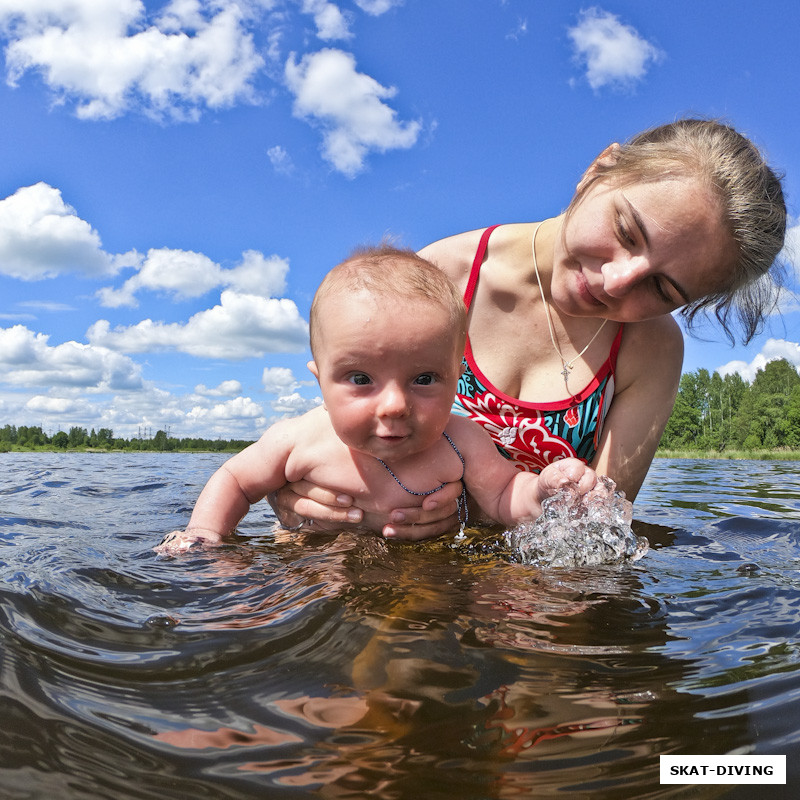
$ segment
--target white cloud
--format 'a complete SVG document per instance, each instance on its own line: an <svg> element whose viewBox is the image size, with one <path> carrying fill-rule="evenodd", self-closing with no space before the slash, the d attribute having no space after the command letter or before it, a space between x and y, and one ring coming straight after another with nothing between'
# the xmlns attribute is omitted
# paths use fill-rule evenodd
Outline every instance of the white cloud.
<svg viewBox="0 0 800 800"><path fill-rule="evenodd" d="M781 339L774 339L770 338L765 343L760 353L749 363L742 361L731 361L715 370L723 376L738 372L748 383L753 381L759 369L763 369L768 362L780 359L785 359L800 371L800 344Z"/></svg>
<svg viewBox="0 0 800 800"><path fill-rule="evenodd" d="M396 7L403 5L404 0L355 0L356 5L365 12L374 16L378 16Z"/></svg>
<svg viewBox="0 0 800 800"><path fill-rule="evenodd" d="M101 320L93 324L87 332L87 339L93 344L126 353L135 353L177 351L200 357L238 360L262 356L267 352L299 352L307 346L308 327L292 300L267 298L227 290L222 293L219 305L194 315L185 324L156 322L148 319L130 327L118 326L112 330L108 321Z"/></svg>
<svg viewBox="0 0 800 800"><path fill-rule="evenodd" d="M286 0L172 0L158 13L148 13L142 0L0 0L0 36L6 40L5 58L7 83L13 87L28 73L36 73L53 94L54 102L72 109L83 120L108 120L133 112L161 120L198 120L205 110L266 102L269 94L263 83L270 80L285 84L295 96L294 115L323 128L323 156L336 169L351 177L361 171L368 153L413 147L422 129L418 121L401 122L386 102L397 90L385 87L369 76L356 71L353 56L333 49L288 59L281 73L281 45L297 15L289 14ZM326 41L352 39L349 24L354 15L329 0L291 0L294 7L314 18L318 37ZM357 0L360 10L376 16L402 4L396 0ZM275 146L267 152L276 170L288 174L293 168L285 149Z"/></svg>
<svg viewBox="0 0 800 800"><path fill-rule="evenodd" d="M73 272L93 276L112 273L115 269L114 259L102 250L99 234L86 222L79 218L73 208L65 203L59 190L41 182L34 185L18 189L14 194L0 200L0 273L24 280L37 280Z"/></svg>
<svg viewBox="0 0 800 800"><path fill-rule="evenodd" d="M267 367L263 369L262 380L262 384L265 392L272 394L281 394L293 391L301 385L294 375L291 369L283 367Z"/></svg>
<svg viewBox="0 0 800 800"><path fill-rule="evenodd" d="M128 358L107 348L70 341L54 346L48 345L48 335L33 332L20 324L10 328L0 329L0 367L4 383L19 386L77 387L85 389L121 391L138 389L142 386L141 367Z"/></svg>
<svg viewBox="0 0 800 800"><path fill-rule="evenodd" d="M32 300L30 301L22 301L17 304L21 307L28 308L41 311L54 313L75 311L77 307L64 303Z"/></svg>
<svg viewBox="0 0 800 800"><path fill-rule="evenodd" d="M347 17L338 6L326 0L301 0L301 6L303 13L313 15L317 28L317 36L321 39L328 41L338 39L347 39L352 37Z"/></svg>
<svg viewBox="0 0 800 800"><path fill-rule="evenodd" d="M788 266L792 268L794 280L800 284L800 220L789 220L788 223L784 247L779 258Z"/></svg>
<svg viewBox="0 0 800 800"><path fill-rule="evenodd" d="M195 118L202 108L220 108L255 99L253 81L265 62L256 50L252 34L244 29L243 4L224 0L211 4L183 0L171 3L153 25L146 25L144 4L139 0L4 0L0 5L0 27L10 41L6 50L8 81L12 87L28 71L37 71L60 101L75 100L77 116L88 119L111 119L135 108L155 117Z"/></svg>
<svg viewBox="0 0 800 800"><path fill-rule="evenodd" d="M370 151L384 152L391 149L409 148L417 142L421 127L419 121L401 122L397 120L396 112L382 101L396 95L395 88L386 88L370 76L356 71L355 59L352 55L336 49L327 49L304 56L298 64L294 54L286 61L285 72L287 84L295 96L294 113L297 117L314 121L323 129L323 156L335 169L352 178L364 168L364 160Z"/></svg>
<svg viewBox="0 0 800 800"><path fill-rule="evenodd" d="M225 269L203 254L190 251L163 248L150 250L145 258L140 260L137 273L126 281L120 288L105 287L97 291L97 296L103 306L115 308L122 306L134 307L138 305L136 294L142 290L167 293L178 300L199 297L216 288L229 287L244 294L255 294L270 297L285 290L289 262L277 256L266 257L257 251L249 250L243 253L241 262L233 268Z"/></svg>
<svg viewBox="0 0 800 800"><path fill-rule="evenodd" d="M222 421L226 422L244 419L263 419L263 408L250 398L240 396L221 403L217 403L210 407L194 406L186 415L187 421L197 423L211 420L218 422Z"/></svg>
<svg viewBox="0 0 800 800"><path fill-rule="evenodd" d="M285 175L291 175L294 171L294 164L288 152L280 144L267 149L267 154L272 165L276 172Z"/></svg>
<svg viewBox="0 0 800 800"><path fill-rule="evenodd" d="M290 395L279 397L272 405L273 410L278 414L285 417L290 417L299 415L308 411L322 404L322 397L306 398L295 392Z"/></svg>
<svg viewBox="0 0 800 800"><path fill-rule="evenodd" d="M242 385L240 381L236 380L228 380L221 382L216 388L209 388L202 384L197 385L194 390L196 394L205 397L218 397L223 396L234 397L241 394L242 390Z"/></svg>
<svg viewBox="0 0 800 800"><path fill-rule="evenodd" d="M581 12L577 25L569 29L568 34L573 43L575 59L586 67L586 77L591 87L596 90L606 86L617 88L629 87L644 77L650 65L663 59L663 52L642 38L633 26L623 24L617 16L598 8L594 7Z"/></svg>
<svg viewBox="0 0 800 800"><path fill-rule="evenodd" d="M28 400L25 404L26 409L37 414L60 415L71 414L83 409L85 405L78 398L72 397L62 397L54 396L36 395Z"/></svg>
<svg viewBox="0 0 800 800"><path fill-rule="evenodd" d="M274 255L266 257L258 251L248 250L243 253L242 261L232 269L223 271L223 284L239 292L258 295L266 297L273 297L283 292L286 288L286 278L289 268L289 264L287 260Z"/></svg>

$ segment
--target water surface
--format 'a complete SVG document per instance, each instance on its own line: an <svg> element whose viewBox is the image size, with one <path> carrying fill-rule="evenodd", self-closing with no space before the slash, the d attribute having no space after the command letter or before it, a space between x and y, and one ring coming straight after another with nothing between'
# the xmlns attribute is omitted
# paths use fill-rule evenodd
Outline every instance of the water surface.
<svg viewBox="0 0 800 800"><path fill-rule="evenodd" d="M793 797L800 782L800 479L796 462L657 460L634 508L634 531L650 539L651 552L634 564L577 570L544 570L510 561L496 532L473 532L463 545L446 538L423 544L388 543L374 536L275 534L267 506L249 514L234 545L170 560L151 552L165 532L185 524L197 493L225 456L186 454L7 454L0 454L0 797L67 800L149 798L488 798ZM734 751L787 756L788 787L659 786L659 754L722 754Z"/></svg>

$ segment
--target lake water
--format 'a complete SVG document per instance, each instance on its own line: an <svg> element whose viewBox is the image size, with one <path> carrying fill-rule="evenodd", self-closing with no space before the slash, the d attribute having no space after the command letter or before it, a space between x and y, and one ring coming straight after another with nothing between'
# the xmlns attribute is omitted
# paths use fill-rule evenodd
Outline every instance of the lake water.
<svg viewBox="0 0 800 800"><path fill-rule="evenodd" d="M150 798L345 798L481 800L492 798L794 797L800 782L800 464L789 462L658 460L634 508L634 531L649 538L651 551L635 564L558 572L512 562L498 545L498 533L473 534L461 545L448 538L424 544L387 543L373 536L274 534L267 507L249 515L234 546L169 560L151 552L165 532L185 524L197 493L224 456L176 454L8 454L0 458L0 798L63 800ZM732 751L787 756L787 787L660 786L659 754L724 754Z"/></svg>

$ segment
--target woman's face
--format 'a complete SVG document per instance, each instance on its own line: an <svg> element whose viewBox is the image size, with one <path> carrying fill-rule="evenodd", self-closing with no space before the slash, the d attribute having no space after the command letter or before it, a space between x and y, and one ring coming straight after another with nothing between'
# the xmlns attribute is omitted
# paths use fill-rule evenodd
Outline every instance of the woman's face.
<svg viewBox="0 0 800 800"><path fill-rule="evenodd" d="M556 236L551 287L552 301L560 311L573 316L603 317L622 322L634 322L661 316L727 286L736 256L735 243L725 227L717 197L695 178L676 178L653 183L637 183L622 187L599 179L588 189L583 198L564 219L561 234Z"/></svg>

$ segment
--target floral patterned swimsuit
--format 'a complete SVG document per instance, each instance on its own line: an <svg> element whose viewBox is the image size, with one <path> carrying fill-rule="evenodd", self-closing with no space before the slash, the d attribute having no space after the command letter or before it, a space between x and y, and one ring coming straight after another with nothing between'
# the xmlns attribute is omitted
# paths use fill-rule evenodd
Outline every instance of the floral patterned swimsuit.
<svg viewBox="0 0 800 800"><path fill-rule="evenodd" d="M483 374L475 362L468 337L463 362L465 367L451 413L473 419L488 432L503 455L513 460L518 468L538 473L547 464L565 457L577 457L587 463L591 462L595 455L605 419L614 395L614 373L624 325L620 325L609 355L588 386L567 400L548 403L530 403L508 396L494 386ZM464 298L468 309L471 304L490 235L497 226L485 229L476 253Z"/></svg>

